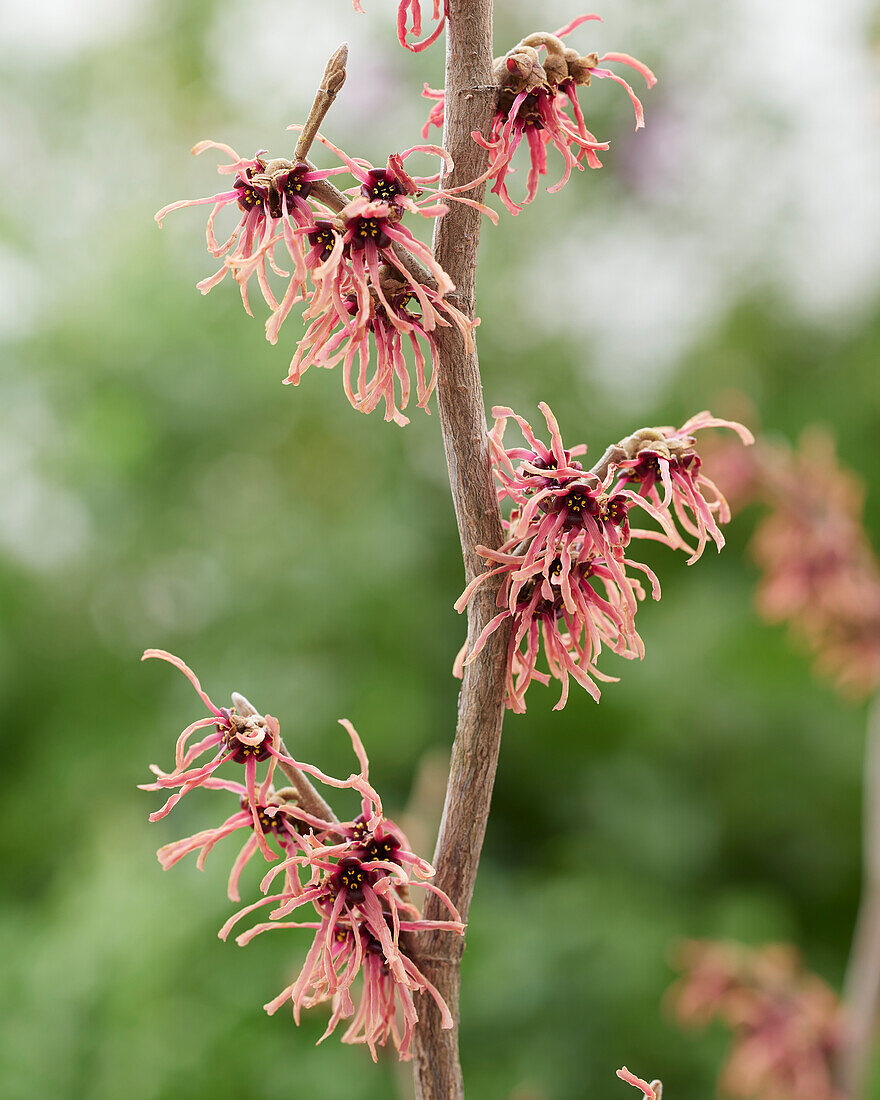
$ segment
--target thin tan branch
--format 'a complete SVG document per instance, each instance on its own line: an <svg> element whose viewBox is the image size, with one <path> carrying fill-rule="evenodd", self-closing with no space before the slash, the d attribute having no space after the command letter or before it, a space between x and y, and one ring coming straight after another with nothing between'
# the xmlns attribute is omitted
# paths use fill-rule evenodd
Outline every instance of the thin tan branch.
<svg viewBox="0 0 880 1100"><path fill-rule="evenodd" d="M315 818L334 823L339 821L332 809L304 774L279 760L278 765L285 775L296 792L298 807ZM259 712L248 699L239 693L234 692L231 697L237 712L245 717L259 716ZM284 755L292 758L282 739L279 737L278 751Z"/></svg>
<svg viewBox="0 0 880 1100"><path fill-rule="evenodd" d="M321 83L316 93L309 115L298 140L293 156L294 164L305 161L314 140L326 115L346 80L346 66L348 58L348 43L343 43L332 56L326 66Z"/></svg>

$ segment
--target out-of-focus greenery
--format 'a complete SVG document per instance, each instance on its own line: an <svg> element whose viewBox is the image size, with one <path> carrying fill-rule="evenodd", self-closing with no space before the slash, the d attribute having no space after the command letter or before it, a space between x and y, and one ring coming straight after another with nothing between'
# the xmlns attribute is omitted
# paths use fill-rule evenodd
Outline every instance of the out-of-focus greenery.
<svg viewBox="0 0 880 1100"><path fill-rule="evenodd" d="M156 797L137 791L151 761L168 766L178 730L202 712L187 683L169 667L137 663L145 646L165 646L193 665L216 700L237 689L280 718L289 745L333 773L350 763L338 716L352 718L370 749L374 777L392 811L404 808L420 759L450 744L458 689L449 672L464 626L452 607L463 581L436 417L414 413L405 431L347 406L337 372L312 372L295 391L280 386L300 325L293 317L275 349L242 311L231 283L201 299L192 284L210 271L199 210L174 215L159 234L152 211L175 198L210 193L216 181L209 156L190 163L185 150L206 135L248 150L285 139L282 128L308 110L308 87L342 32L352 37L352 78L327 127L352 152L379 160L390 146L416 142L420 82L442 80L438 49L416 60L393 45L391 0L372 0L357 23L344 0L319 5L297 4L303 34L279 45L272 24L284 5L164 1L136 8L93 5L79 46L47 20L32 45L7 47L2 97L15 107L0 258L9 283L0 378L3 526L0 536L0 685L5 713L0 838L0 1092L5 1100L201 1100L303 1096L379 1100L398 1089L395 1070L333 1040L314 1048L327 1016L318 1011L297 1031L285 1011L270 1020L259 1007L289 980L305 953L307 933L264 937L242 950L214 935L230 911L224 883L236 842L215 852L202 876L187 862L163 874L152 850L225 817L221 797L193 794L162 824L146 824ZM464 966L462 1051L470 1096L484 1100L532 1096L553 1100L622 1095L617 1066L663 1077L671 1100L711 1096L725 1036L682 1037L662 1009L672 943L687 936L796 941L817 973L840 983L858 896L862 708L841 703L777 629L758 622L751 599L755 576L745 550L754 513L732 524L727 549L689 568L667 549L649 547L642 556L661 573L664 600L641 609L644 663L604 662L622 681L606 687L600 707L577 691L557 715L555 688L532 687L526 717L509 717ZM656 377L645 367L615 384L616 344L590 341L591 300L577 297L583 265L601 265L590 234L621 207L637 211L650 187L635 170L665 101L662 84L648 104L649 134L631 139L626 98L597 90L594 130L616 136L606 166L484 236L480 344L487 404L510 404L533 419L539 399L555 408L568 442L588 441L594 453L640 423L679 423L700 408L737 416L733 389L747 394L764 429L794 437L805 423L822 420L839 436L841 459L868 477L875 544L880 516L877 445L880 312L861 306L844 325L808 317L760 274L734 287ZM625 15L636 39L614 42L674 71L674 43L640 27L638 3ZM539 4L499 14L499 42L530 30ZM275 62L271 78L247 61L258 35ZM624 303L636 273L611 267ZM285 98L279 82L286 58L295 93ZM539 295L541 314L519 309ZM642 302L626 304L637 326Z"/></svg>

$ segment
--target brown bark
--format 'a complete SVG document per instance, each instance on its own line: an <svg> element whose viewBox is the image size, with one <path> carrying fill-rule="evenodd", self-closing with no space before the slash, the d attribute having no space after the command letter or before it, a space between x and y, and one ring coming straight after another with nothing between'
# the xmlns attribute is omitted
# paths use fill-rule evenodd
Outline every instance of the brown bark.
<svg viewBox="0 0 880 1100"><path fill-rule="evenodd" d="M876 1031L876 1022L880 992L880 695L869 708L866 738L863 816L863 855L864 877L858 917L845 980L844 996L846 1012L846 1044L840 1058L838 1069L841 1083L849 1100L862 1100L866 1093L866 1075Z"/></svg>
<svg viewBox="0 0 880 1100"><path fill-rule="evenodd" d="M500 744L508 632L500 628L477 660L466 668L459 700L458 723L452 753L444 812L434 858L437 885L448 893L466 921L486 828ZM467 581L486 567L475 546L499 546L503 540L500 514L489 462L485 413L476 348L469 352L457 327L438 330L438 400L444 444ZM496 96L492 75L492 0L448 0L444 145L456 164L443 186L455 187L479 176L485 170L486 154L471 138L471 131L488 132ZM429 997L422 994L414 1046L414 1075L417 1100L460 1100L464 1093L458 1053L459 986L463 940L453 934L438 932L419 936L418 963L446 1000L455 1021L453 1030L441 1030L438 1012ZM482 215L463 204L450 203L450 212L436 224L434 255L457 286L450 298L470 317L474 316L477 255ZM483 585L468 608L468 635L472 642L495 612L496 584ZM437 898L430 896L424 910L427 919L442 919L445 914Z"/></svg>

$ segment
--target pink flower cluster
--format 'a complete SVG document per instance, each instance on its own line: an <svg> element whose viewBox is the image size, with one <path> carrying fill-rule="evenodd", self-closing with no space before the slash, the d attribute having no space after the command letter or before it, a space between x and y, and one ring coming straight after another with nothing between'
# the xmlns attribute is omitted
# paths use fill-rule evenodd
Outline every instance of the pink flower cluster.
<svg viewBox="0 0 880 1100"><path fill-rule="evenodd" d="M217 271L197 285L205 294L230 274L238 284L246 311L250 314L249 287L254 278L271 313L266 323L267 340L277 342L281 326L293 307L302 304L308 329L291 362L287 383L297 384L310 366L329 368L342 363L344 391L354 408L368 413L384 402L385 418L404 425L412 387L405 347L412 348L418 406L426 409L435 381L437 328L458 326L470 348L474 324L445 297L455 288L428 248L401 222L406 213L436 220L449 210L442 197L487 209L460 195L446 196L431 187L440 176L411 176L403 163L415 152L438 157L448 168L449 156L438 146L420 145L390 156L384 169L350 157L324 138L319 139L343 162L338 167L319 170L281 158L268 159L262 152L247 160L225 145L205 140L193 148L195 155L214 147L230 157L217 171L233 178L232 186L206 198L174 202L156 213L158 224L172 210L195 205L212 205L206 231L208 251L223 262ZM214 221L227 207L239 216L229 236L218 243ZM321 192L329 176L350 172L358 182L345 192ZM335 194L340 210L327 205Z"/></svg>
<svg viewBox="0 0 880 1100"><path fill-rule="evenodd" d="M734 943L690 942L680 952L679 967L685 974L669 993L679 1023L700 1026L718 1018L733 1031L733 1041L719 1080L720 1093L741 1100L844 1100L833 1079L833 1062L843 1043L842 1010L836 994L819 978L805 971L796 950L783 944L751 949Z"/></svg>
<svg viewBox="0 0 880 1100"><path fill-rule="evenodd" d="M625 555L632 538L652 539L689 553L688 564L698 560L710 538L720 550L725 543L718 524L730 520L727 502L702 471L693 433L708 427L730 427L748 444L754 441L744 426L701 412L678 429L669 427L642 429L610 449L596 468L586 471L578 458L586 452L586 445L565 449L556 420L547 404L540 405L550 437L549 446L537 437L529 424L507 407L492 409L496 422L488 437L499 500L510 507L504 525L508 539L497 550L477 547L491 568L473 579L455 605L460 612L489 578L498 578L497 612L470 648L465 644L454 665L457 676L476 658L501 623L511 623L507 668L507 707L523 713L526 691L533 680L548 684L551 677L560 680L563 689L555 710L566 705L571 677L599 701L598 682L615 679L600 672L595 664L604 646L627 660L644 656L644 647L635 627L635 613L646 592L633 570L647 577L654 600L660 597L659 581L649 568ZM519 424L526 446L506 449L503 436L510 418ZM636 506L658 526L645 529L631 527L630 512ZM538 671L538 661L542 645L549 672Z"/></svg>
<svg viewBox="0 0 880 1100"><path fill-rule="evenodd" d="M624 87L633 105L637 130L645 125L643 106L629 83L605 66L603 62L623 64L637 70L650 89L657 81L650 68L626 53L580 54L561 39L583 23L600 18L593 14L580 16L554 34L539 32L529 35L495 62L495 78L499 88L498 102L488 139L475 132L472 138L490 152L486 173L471 185L492 179L492 192L497 194L510 213L515 215L535 199L541 177L548 172L548 148L555 148L562 158L564 171L559 181L546 189L555 193L567 183L573 169L596 168L603 166L596 152L609 149L608 141L600 141L587 129L577 93L578 87L588 87L593 78L612 80ZM524 199L512 200L506 183L516 152L525 139L531 164ZM423 96L435 101L422 134L427 137L431 127L444 125L445 92L425 86Z"/></svg>
<svg viewBox="0 0 880 1100"><path fill-rule="evenodd" d="M190 724L178 738L174 771L168 774L153 766L157 779L142 789L176 792L150 820L162 819L185 794L198 787L232 793L240 807L220 825L159 848L158 857L165 870L196 850L200 870L217 842L241 829L248 835L232 867L228 887L229 899L238 902L241 872L258 851L274 865L261 880L263 898L243 908L226 922L219 934L223 940L243 917L271 905L268 919L236 937L242 946L263 931L296 928L312 929L315 935L298 978L264 1007L271 1014L290 1000L297 1024L302 1010L330 1001L332 1014L323 1039L347 1020L342 1042L365 1044L376 1061L378 1047L392 1041L401 1059L407 1059L418 1015L413 994L425 992L437 1003L445 1029L454 1025L443 998L413 960L412 935L438 929L463 934L464 925L448 896L430 882L434 869L412 851L404 833L384 815L380 797L369 781L369 758L352 724L344 720L360 769L342 781L311 765L295 761L284 748L277 719L214 706L192 671L180 659L160 650L149 650L143 655L168 661L185 673L211 714ZM361 798L361 813L351 821L338 821L315 793L322 817L303 799L303 787L312 792L307 776L335 788L355 790ZM424 920L409 896L412 885L437 894L449 912L449 920ZM218 777L217 770L226 763L245 767L245 783ZM277 789L271 784L276 767L281 767L295 785ZM305 906L314 919L298 921L285 919ZM194 732L212 730L190 747ZM266 762L266 773L258 783L257 765ZM267 893L281 875L280 889Z"/></svg>

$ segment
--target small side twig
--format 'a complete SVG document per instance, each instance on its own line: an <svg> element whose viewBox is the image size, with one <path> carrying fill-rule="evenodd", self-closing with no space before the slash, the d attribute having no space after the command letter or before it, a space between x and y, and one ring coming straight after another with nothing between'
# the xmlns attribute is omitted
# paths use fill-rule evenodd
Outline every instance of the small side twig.
<svg viewBox="0 0 880 1100"><path fill-rule="evenodd" d="M629 456L623 444L627 441L623 441L620 443L612 444L607 447L602 457L588 472L596 477L602 482L605 478L611 466L624 460Z"/></svg>
<svg viewBox="0 0 880 1100"><path fill-rule="evenodd" d="M286 764L282 761L278 761L278 765L290 782L297 795L297 805L304 811L312 816L335 824L339 820L332 809L304 774ZM240 693L232 692L232 700L237 712L245 717L260 716L260 712ZM279 738L278 751L287 756L291 755L285 745L283 739Z"/></svg>
<svg viewBox="0 0 880 1100"><path fill-rule="evenodd" d="M313 142L328 111L346 80L346 67L348 56L348 43L343 43L332 56L326 66L321 83L316 93L309 115L298 140L293 157L295 163L300 163L305 160Z"/></svg>
<svg viewBox="0 0 880 1100"><path fill-rule="evenodd" d="M344 42L328 61L321 83L316 93L307 120L303 127L294 152L293 163L304 163L310 170L316 167L308 159L308 154L324 119L346 79L346 70L349 48ZM317 180L313 186L313 196L334 212L339 213L351 200L329 180ZM415 257L395 244L394 251L398 259L410 274L421 284L435 290L437 286L436 281L426 267Z"/></svg>

